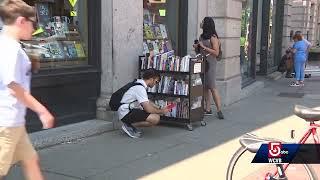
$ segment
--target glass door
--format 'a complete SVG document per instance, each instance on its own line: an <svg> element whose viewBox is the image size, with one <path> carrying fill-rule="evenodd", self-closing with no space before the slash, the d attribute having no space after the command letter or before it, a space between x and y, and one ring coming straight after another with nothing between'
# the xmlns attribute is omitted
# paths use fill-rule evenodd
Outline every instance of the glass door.
<svg viewBox="0 0 320 180"><path fill-rule="evenodd" d="M271 68L275 66L274 49L274 39L275 39L273 35L275 34L275 22L276 18L275 5L274 0L271 0L270 3L270 10L269 23L268 40L268 47L267 56L268 68Z"/></svg>
<svg viewBox="0 0 320 180"><path fill-rule="evenodd" d="M241 26L240 49L240 68L242 79L242 86L245 86L249 84L254 80L255 76L256 46L257 20L257 9L258 2L253 0L247 0L242 2L242 7Z"/></svg>

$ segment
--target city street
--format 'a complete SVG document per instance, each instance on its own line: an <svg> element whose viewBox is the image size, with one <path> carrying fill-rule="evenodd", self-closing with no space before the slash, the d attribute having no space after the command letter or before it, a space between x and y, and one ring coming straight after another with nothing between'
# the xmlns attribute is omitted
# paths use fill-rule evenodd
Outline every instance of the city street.
<svg viewBox="0 0 320 180"><path fill-rule="evenodd" d="M225 120L219 120L214 116L205 118L207 126L203 127L198 124L192 132L180 127L162 126L143 130L143 138L137 139L128 138L122 131L113 131L87 138L39 150L43 172L48 180L113 180L140 179L144 180L185 179L205 179L224 180L229 160L240 145L237 139L246 132L254 133L260 136L272 137L290 142L296 142L308 125L304 120L293 115L293 109L294 103L311 107L319 106L320 98L320 77L313 77L306 80L304 87L287 87L291 80L283 78L276 81L257 78L265 83L265 87L258 92L229 106L224 108ZM255 177L261 167L250 162L254 156L247 154L244 159L241 167L237 170L235 179L263 179ZM21 170L18 166L11 170L8 180L22 180ZM295 130L295 139L290 139L290 130ZM298 167L290 170L298 173L302 169ZM314 165L320 176L320 165Z"/></svg>

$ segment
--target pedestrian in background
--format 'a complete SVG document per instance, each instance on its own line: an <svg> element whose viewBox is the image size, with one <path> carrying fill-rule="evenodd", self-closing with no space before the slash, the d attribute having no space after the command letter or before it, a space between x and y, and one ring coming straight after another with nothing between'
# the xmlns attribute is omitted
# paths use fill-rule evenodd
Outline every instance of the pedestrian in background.
<svg viewBox="0 0 320 180"><path fill-rule="evenodd" d="M35 29L36 21L35 9L21 0L3 0L0 4L0 17L3 22L3 28L0 37L0 118L0 179L6 175L13 164L20 162L22 166L25 177L29 180L40 180L44 179L41 172L37 153L31 143L25 128L25 123L26 107L37 113L45 129L53 127L54 123L54 118L47 109L30 94L31 68L31 62L27 55L19 43L20 40L30 40Z"/></svg>
<svg viewBox="0 0 320 180"><path fill-rule="evenodd" d="M216 87L216 68L217 60L216 58L219 54L220 49L219 48L219 43L220 43L218 35L215 28L215 23L212 17L205 17L200 25L203 31L199 39L198 44L194 44L194 48L199 52L196 53L200 53L206 57L206 71L204 80L205 90L205 115L212 115L211 105L212 103L211 98L211 94L214 100L217 110L217 115L219 119L225 119L221 110L221 100L220 96Z"/></svg>
<svg viewBox="0 0 320 180"><path fill-rule="evenodd" d="M294 63L295 75L296 81L291 83L290 86L304 86L304 73L306 60L307 54L306 56L307 48L307 47L303 39L301 34L295 34L293 37L294 42L293 47L294 59Z"/></svg>
<svg viewBox="0 0 320 180"><path fill-rule="evenodd" d="M306 68L308 61L309 52L312 46L311 42L310 42L306 39L304 37L301 31L296 31L295 34L303 36L302 37L302 39L306 47L307 47L306 52L306 59L305 68ZM305 77L309 77L309 75L305 74Z"/></svg>

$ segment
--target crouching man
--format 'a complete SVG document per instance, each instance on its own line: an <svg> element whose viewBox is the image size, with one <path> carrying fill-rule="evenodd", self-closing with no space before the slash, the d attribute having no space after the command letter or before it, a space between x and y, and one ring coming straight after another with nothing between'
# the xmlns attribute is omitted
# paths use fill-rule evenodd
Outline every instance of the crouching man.
<svg viewBox="0 0 320 180"><path fill-rule="evenodd" d="M146 89L149 87L151 88L159 83L160 77L159 73L153 69L147 69L143 75L143 79L138 79L135 85L128 89L124 94L121 100L121 105L118 110L119 119L123 122L122 129L128 136L134 138L138 138L142 136L142 132L135 127L149 127L157 125L159 123L161 114L165 114L169 112L169 109L166 107L160 109L153 103L149 101Z"/></svg>

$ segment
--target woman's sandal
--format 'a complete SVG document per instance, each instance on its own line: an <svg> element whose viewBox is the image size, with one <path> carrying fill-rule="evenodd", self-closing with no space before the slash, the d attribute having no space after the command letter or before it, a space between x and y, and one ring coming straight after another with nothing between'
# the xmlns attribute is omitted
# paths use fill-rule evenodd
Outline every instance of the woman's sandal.
<svg viewBox="0 0 320 180"><path fill-rule="evenodd" d="M296 87L300 86L300 84L296 82L293 82L288 86L292 87Z"/></svg>

